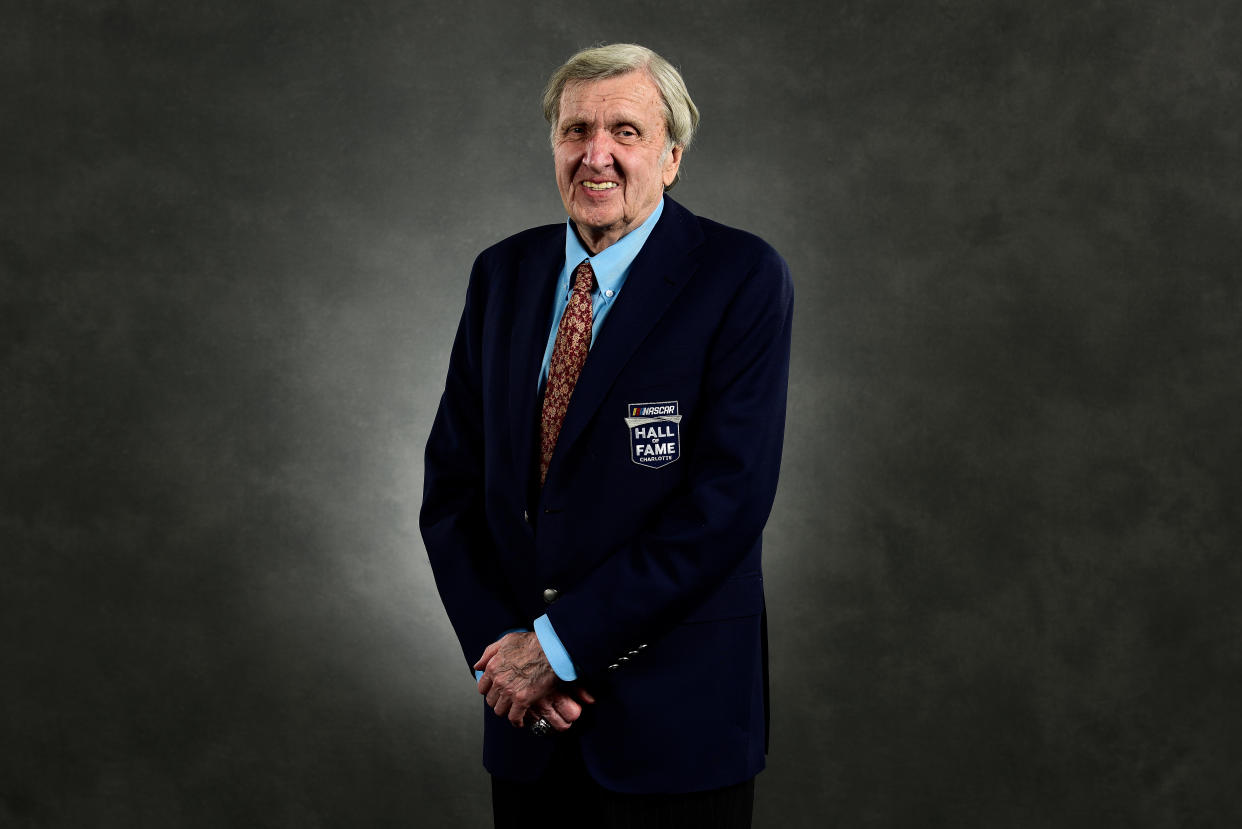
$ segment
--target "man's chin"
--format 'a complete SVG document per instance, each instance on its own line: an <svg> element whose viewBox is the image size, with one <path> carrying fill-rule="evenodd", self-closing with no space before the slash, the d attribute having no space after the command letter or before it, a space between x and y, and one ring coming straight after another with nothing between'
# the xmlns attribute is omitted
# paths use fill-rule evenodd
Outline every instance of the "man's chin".
<svg viewBox="0 0 1242 829"><path fill-rule="evenodd" d="M618 238L626 232L624 217L615 215L585 214L577 211L570 216L583 242L591 242L600 240L610 237Z"/></svg>
<svg viewBox="0 0 1242 829"><path fill-rule="evenodd" d="M602 210L598 209L583 209L579 208L571 211L570 215L577 227L584 232L604 233L623 226L624 218L620 211L613 209Z"/></svg>

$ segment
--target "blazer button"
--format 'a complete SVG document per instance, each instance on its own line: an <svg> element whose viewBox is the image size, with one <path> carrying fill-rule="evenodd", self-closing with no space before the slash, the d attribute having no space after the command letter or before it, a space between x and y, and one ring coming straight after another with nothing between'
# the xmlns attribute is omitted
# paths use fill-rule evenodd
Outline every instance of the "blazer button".
<svg viewBox="0 0 1242 829"><path fill-rule="evenodd" d="M555 602L560 597L560 592L553 588L546 588L543 592L543 600L549 605Z"/></svg>
<svg viewBox="0 0 1242 829"><path fill-rule="evenodd" d="M607 671L612 672L616 672L620 667L620 665L616 663L607 666Z"/></svg>
<svg viewBox="0 0 1242 829"><path fill-rule="evenodd" d="M528 510L524 509L523 512L523 518L526 523L530 524L530 519L529 515Z"/></svg>
<svg viewBox="0 0 1242 829"><path fill-rule="evenodd" d="M630 657L635 657L639 655L641 651L635 650L630 650L632 651L628 651L627 656Z"/></svg>
<svg viewBox="0 0 1242 829"><path fill-rule="evenodd" d="M625 656L621 656L616 659L616 664L620 665L624 665L629 663L630 659Z"/></svg>

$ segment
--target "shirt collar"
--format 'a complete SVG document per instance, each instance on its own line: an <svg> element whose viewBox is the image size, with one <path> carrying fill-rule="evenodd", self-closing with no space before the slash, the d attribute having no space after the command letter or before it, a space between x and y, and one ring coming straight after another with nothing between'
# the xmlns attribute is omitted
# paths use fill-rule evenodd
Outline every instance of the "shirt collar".
<svg viewBox="0 0 1242 829"><path fill-rule="evenodd" d="M589 259L601 292L616 291L620 290L630 267L661 216L664 204L663 196L652 214L639 226L599 253L592 256L580 241L571 220L567 219L565 271L570 274L583 259Z"/></svg>

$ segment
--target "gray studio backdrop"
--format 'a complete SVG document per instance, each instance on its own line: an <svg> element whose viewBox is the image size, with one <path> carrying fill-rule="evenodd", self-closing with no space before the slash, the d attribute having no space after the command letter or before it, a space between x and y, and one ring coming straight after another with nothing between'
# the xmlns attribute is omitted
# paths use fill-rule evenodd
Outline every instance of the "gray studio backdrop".
<svg viewBox="0 0 1242 829"><path fill-rule="evenodd" d="M473 255L510 232L562 219L538 98L546 73L576 49L600 41L639 40L680 64L705 117L675 196L696 212L762 234L789 259L799 293L782 489L766 535L776 716L769 770L759 778L758 827L1199 827L1240 825L1242 621L1239 598L1239 224L1242 219L1239 5L1221 2L630 2L108 2L10 2L0 14L0 279L0 827L461 827L486 825L488 785L479 764L481 712L431 580L416 528L422 457Z"/></svg>

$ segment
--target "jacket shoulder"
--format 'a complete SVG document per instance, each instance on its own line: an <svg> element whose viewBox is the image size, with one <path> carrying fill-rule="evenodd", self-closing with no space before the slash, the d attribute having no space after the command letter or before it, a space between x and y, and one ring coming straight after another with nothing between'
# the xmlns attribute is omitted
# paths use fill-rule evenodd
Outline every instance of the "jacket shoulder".
<svg viewBox="0 0 1242 829"><path fill-rule="evenodd" d="M681 230L680 235L687 245L697 249L697 254L707 260L734 268L741 267L749 270L753 268L787 271L787 267L782 257L768 242L754 234L696 214L670 198L666 198L666 213Z"/></svg>
<svg viewBox="0 0 1242 829"><path fill-rule="evenodd" d="M481 252L476 259L476 264L488 263L516 262L535 254L542 254L563 244L565 228L565 223L561 223L545 225L521 231L493 244Z"/></svg>
<svg viewBox="0 0 1242 829"><path fill-rule="evenodd" d="M778 300L784 305L792 301L793 283L787 263L771 244L757 235L689 212L683 210L687 218L693 222L701 236L696 250L700 263L719 287Z"/></svg>
<svg viewBox="0 0 1242 829"><path fill-rule="evenodd" d="M704 237L704 244L708 249L729 257L751 262L761 260L775 259L784 262L773 246L759 236L747 231L725 225L711 219L695 216Z"/></svg>

